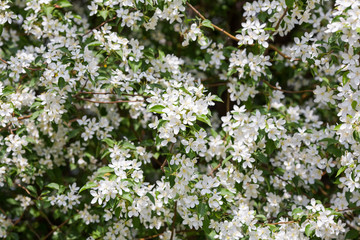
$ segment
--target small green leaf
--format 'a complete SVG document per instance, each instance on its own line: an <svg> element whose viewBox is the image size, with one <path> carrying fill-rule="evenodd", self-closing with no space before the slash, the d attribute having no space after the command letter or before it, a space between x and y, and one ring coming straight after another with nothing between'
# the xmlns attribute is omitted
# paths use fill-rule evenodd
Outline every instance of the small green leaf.
<svg viewBox="0 0 360 240"><path fill-rule="evenodd" d="M273 141L269 139L268 141L267 139L266 149L266 153L269 155L271 155L274 151L276 149L276 145L275 145L274 141Z"/></svg>
<svg viewBox="0 0 360 240"><path fill-rule="evenodd" d="M104 174L114 172L114 169L108 166L104 166L97 170L96 174L97 176L101 175L103 176Z"/></svg>
<svg viewBox="0 0 360 240"><path fill-rule="evenodd" d="M115 145L115 141L113 141L113 140L108 138L105 138L101 140L106 143L108 146L113 147Z"/></svg>
<svg viewBox="0 0 360 240"><path fill-rule="evenodd" d="M58 86L60 90L64 88L66 84L65 80L63 79L65 78L60 77L58 81Z"/></svg>
<svg viewBox="0 0 360 240"><path fill-rule="evenodd" d="M150 193L149 192L145 195L147 196L148 196L148 197L153 204L155 205L155 200L154 196Z"/></svg>
<svg viewBox="0 0 360 240"><path fill-rule="evenodd" d="M315 230L311 228L313 227L311 226L313 225L309 224L305 227L305 232L306 236L310 237L313 233Z"/></svg>
<svg viewBox="0 0 360 240"><path fill-rule="evenodd" d="M51 183L45 186L52 189L60 190L59 189L59 184L55 183Z"/></svg>
<svg viewBox="0 0 360 240"><path fill-rule="evenodd" d="M342 124L338 124L340 125L335 126L334 130L337 130L335 131L339 130Z"/></svg>
<svg viewBox="0 0 360 240"><path fill-rule="evenodd" d="M148 109L148 112L152 112L159 113L159 114L163 113L163 110L165 107L161 105L156 105Z"/></svg>
<svg viewBox="0 0 360 240"><path fill-rule="evenodd" d="M292 217L296 220L300 218L301 218L301 214L299 213L303 213L303 210L300 208L295 208L292 212Z"/></svg>
<svg viewBox="0 0 360 240"><path fill-rule="evenodd" d="M85 190L93 188L97 186L97 184L93 182L89 182L85 184L79 191L79 193L80 193Z"/></svg>
<svg viewBox="0 0 360 240"><path fill-rule="evenodd" d="M30 185L26 187L30 192L34 194L34 196L37 196L37 191L35 187L31 185Z"/></svg>
<svg viewBox="0 0 360 240"><path fill-rule="evenodd" d="M212 99L213 101L222 102L223 104L223 101L220 97L216 95L212 95Z"/></svg>
<svg viewBox="0 0 360 240"><path fill-rule="evenodd" d="M354 111L355 110L356 112L357 101L354 100L351 104L351 105Z"/></svg>
<svg viewBox="0 0 360 240"><path fill-rule="evenodd" d="M42 109L33 113L32 114L30 118L30 120L34 120L45 110Z"/></svg>
<svg viewBox="0 0 360 240"><path fill-rule="evenodd" d="M79 134L79 133L83 131L83 129L79 128L73 130L69 132L68 131L68 135L67 133L69 139L73 138Z"/></svg>
<svg viewBox="0 0 360 240"><path fill-rule="evenodd" d="M206 115L202 114L203 115L199 115L197 116L197 120L198 120L205 123L211 127L211 121L210 120Z"/></svg>
<svg viewBox="0 0 360 240"><path fill-rule="evenodd" d="M265 215L264 215L258 214L260 215L256 215L256 218L264 222L268 220L267 219Z"/></svg>
<svg viewBox="0 0 360 240"><path fill-rule="evenodd" d="M200 217L201 217L206 215L207 209L208 208L207 204L201 202L197 207L197 211Z"/></svg>
<svg viewBox="0 0 360 240"><path fill-rule="evenodd" d="M109 13L109 11L107 10L101 10L100 12L99 10L99 15L105 20L107 17Z"/></svg>
<svg viewBox="0 0 360 240"><path fill-rule="evenodd" d="M210 20L206 19L202 21L204 22L201 23L201 25L212 29L213 31L214 29L214 28Z"/></svg>
<svg viewBox="0 0 360 240"><path fill-rule="evenodd" d="M223 160L221 165L224 166L226 163L227 162L234 156L231 155L227 157Z"/></svg>
<svg viewBox="0 0 360 240"><path fill-rule="evenodd" d="M342 166L338 171L335 177L337 177L349 167L347 166Z"/></svg>
<svg viewBox="0 0 360 240"><path fill-rule="evenodd" d="M69 1L65 0L58 0L56 4L60 6L62 8L71 7L72 5Z"/></svg>
<svg viewBox="0 0 360 240"><path fill-rule="evenodd" d="M99 41L95 41L90 43L86 46L88 47L93 46L99 46L103 45L103 43Z"/></svg>
<svg viewBox="0 0 360 240"><path fill-rule="evenodd" d="M122 198L129 201L132 205L133 201L133 199L129 193L124 193L126 194L121 195L121 199Z"/></svg>

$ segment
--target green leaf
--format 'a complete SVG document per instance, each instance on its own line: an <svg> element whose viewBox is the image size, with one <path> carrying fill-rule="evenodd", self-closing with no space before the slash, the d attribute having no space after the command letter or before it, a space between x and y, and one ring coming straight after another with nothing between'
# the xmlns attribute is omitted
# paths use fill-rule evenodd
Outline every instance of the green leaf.
<svg viewBox="0 0 360 240"><path fill-rule="evenodd" d="M55 8L56 7L48 6L44 6L43 8L45 13L49 19L50 17L51 19L51 14L52 12Z"/></svg>
<svg viewBox="0 0 360 240"><path fill-rule="evenodd" d="M145 195L147 196L148 196L148 197L153 204L155 205L155 200L154 196L150 193L149 192Z"/></svg>
<svg viewBox="0 0 360 240"><path fill-rule="evenodd" d="M226 163L227 162L234 156L231 155L227 157L222 161L221 167L222 165L223 167Z"/></svg>
<svg viewBox="0 0 360 240"><path fill-rule="evenodd" d="M345 237L345 239L359 239L359 231L358 231L354 229L350 229L352 230L348 231Z"/></svg>
<svg viewBox="0 0 360 240"><path fill-rule="evenodd" d="M355 110L356 112L357 101L354 100L351 104L351 105L354 111Z"/></svg>
<svg viewBox="0 0 360 240"><path fill-rule="evenodd" d="M129 62L129 64L134 73L137 73L140 68L142 64L142 62L140 61L138 62Z"/></svg>
<svg viewBox="0 0 360 240"><path fill-rule="evenodd" d="M294 0L285 0L286 5L288 8L292 8L294 4Z"/></svg>
<svg viewBox="0 0 360 240"><path fill-rule="evenodd" d="M85 190L93 188L97 186L97 183L91 182L89 182L85 184L79 191L79 193L80 193Z"/></svg>
<svg viewBox="0 0 360 240"><path fill-rule="evenodd" d="M113 140L108 138L105 138L101 140L106 143L108 146L113 147L115 145L115 141L113 141Z"/></svg>
<svg viewBox="0 0 360 240"><path fill-rule="evenodd" d="M260 220L264 222L268 220L267 219L265 215L258 214L260 215L256 215L255 217Z"/></svg>
<svg viewBox="0 0 360 240"><path fill-rule="evenodd" d="M212 99L213 101L222 102L223 104L223 101L220 97L216 95L212 95Z"/></svg>
<svg viewBox="0 0 360 240"><path fill-rule="evenodd" d="M97 176L101 175L103 176L104 174L114 172L114 169L110 167L106 166L104 166L97 170L96 174Z"/></svg>
<svg viewBox="0 0 360 240"><path fill-rule="evenodd" d="M310 228L312 228L312 226L313 225L309 224L305 227L305 232L306 236L310 237L313 233L315 230Z"/></svg>
<svg viewBox="0 0 360 240"><path fill-rule="evenodd" d="M335 177L337 177L349 167L347 166L342 166L338 171Z"/></svg>
<svg viewBox="0 0 360 240"><path fill-rule="evenodd" d="M202 114L203 115L199 115L197 116L197 120L198 120L205 123L211 127L211 121L210 120L206 115Z"/></svg>
<svg viewBox="0 0 360 240"><path fill-rule="evenodd" d="M335 126L334 130L337 130L335 131L339 130L342 124L338 124L340 125Z"/></svg>
<svg viewBox="0 0 360 240"><path fill-rule="evenodd" d="M35 187L31 185L29 185L26 187L32 194L33 192L34 196L37 196L37 191Z"/></svg>
<svg viewBox="0 0 360 240"><path fill-rule="evenodd" d="M99 15L105 20L107 17L109 13L109 11L107 10L101 10L100 12L99 10Z"/></svg>
<svg viewBox="0 0 360 240"><path fill-rule="evenodd" d="M88 47L93 46L99 46L103 45L103 43L99 41L95 41L90 43L86 46Z"/></svg>
<svg viewBox="0 0 360 240"><path fill-rule="evenodd" d="M42 109L33 113L32 114L30 118L30 120L34 120L45 110Z"/></svg>
<svg viewBox="0 0 360 240"><path fill-rule="evenodd" d="M66 0L58 0L56 4L63 8L70 7L73 5L68 1Z"/></svg>
<svg viewBox="0 0 360 240"><path fill-rule="evenodd" d="M59 184L55 183L51 183L45 186L52 189L60 190L58 189L60 188Z"/></svg>
<svg viewBox="0 0 360 240"><path fill-rule="evenodd" d="M148 112L152 112L159 113L159 114L163 113L163 110L165 107L161 105L156 105L148 109Z"/></svg>
<svg viewBox="0 0 360 240"><path fill-rule="evenodd" d="M266 153L269 155L271 155L274 151L276 149L276 145L275 145L274 141L273 141L269 139L268 141L267 139L266 148Z"/></svg>
<svg viewBox="0 0 360 240"><path fill-rule="evenodd" d="M302 217L301 216L299 213L303 213L303 210L300 208L295 208L292 212L292 217L296 220Z"/></svg>
<svg viewBox="0 0 360 240"><path fill-rule="evenodd" d="M5 26L1 25L0 26L0 37L3 31L3 27Z"/></svg>
<svg viewBox="0 0 360 240"><path fill-rule="evenodd" d="M83 131L83 129L79 128L77 128L73 130L69 132L68 131L68 135L67 133L69 139L73 138L79 134L79 133Z"/></svg>
<svg viewBox="0 0 360 240"><path fill-rule="evenodd" d="M133 201L133 199L129 193L124 193L126 194L122 194L121 197L122 198L129 201L132 205Z"/></svg>
<svg viewBox="0 0 360 240"><path fill-rule="evenodd" d="M208 208L207 204L201 202L197 207L197 211L200 217L205 216L207 212L207 208Z"/></svg>
<svg viewBox="0 0 360 240"><path fill-rule="evenodd" d="M263 163L268 164L269 162L268 158L262 153L260 152L256 152L254 155L255 159L258 160Z"/></svg>
<svg viewBox="0 0 360 240"><path fill-rule="evenodd" d="M65 80L63 79L65 78L60 77L58 80L58 86L60 90L64 88L66 84Z"/></svg>
<svg viewBox="0 0 360 240"><path fill-rule="evenodd" d="M204 22L201 23L201 25L212 29L213 31L214 29L214 28L210 20L206 19L202 21Z"/></svg>

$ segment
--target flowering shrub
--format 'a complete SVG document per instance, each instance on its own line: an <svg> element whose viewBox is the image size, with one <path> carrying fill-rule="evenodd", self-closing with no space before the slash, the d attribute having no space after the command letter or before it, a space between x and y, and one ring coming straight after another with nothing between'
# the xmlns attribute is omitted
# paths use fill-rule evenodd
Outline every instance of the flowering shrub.
<svg viewBox="0 0 360 240"><path fill-rule="evenodd" d="M0 238L13 239L310 239L358 239L360 228L360 77L359 59L360 47L360 0L260 0L250 1L124 0L71 1L67 0L0 0L0 213Z"/></svg>

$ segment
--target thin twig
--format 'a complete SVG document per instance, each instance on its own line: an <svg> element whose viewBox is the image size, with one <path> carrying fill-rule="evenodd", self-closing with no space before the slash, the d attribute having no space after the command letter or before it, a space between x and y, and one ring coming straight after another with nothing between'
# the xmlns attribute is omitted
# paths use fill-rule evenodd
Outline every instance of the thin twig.
<svg viewBox="0 0 360 240"><path fill-rule="evenodd" d="M143 238L138 239L140 240L147 240L155 238L160 236L164 234L164 232L162 233L157 234L150 236L145 237Z"/></svg>
<svg viewBox="0 0 360 240"><path fill-rule="evenodd" d="M31 224L27 224L28 227L30 231L34 233L38 239L41 239L40 235L34 231L34 229L29 225Z"/></svg>
<svg viewBox="0 0 360 240"><path fill-rule="evenodd" d="M10 64L8 62L1 58L0 57L0 61L6 64Z"/></svg>
<svg viewBox="0 0 360 240"><path fill-rule="evenodd" d="M33 197L29 191L28 189L27 189L23 186L17 183L16 184L17 186L23 189L32 197Z"/></svg>
<svg viewBox="0 0 360 240"><path fill-rule="evenodd" d="M286 15L288 10L288 8L287 6L284 12L280 18L279 19L275 27L275 31L272 33L274 34L278 28L279 28L282 21Z"/></svg>
<svg viewBox="0 0 360 240"><path fill-rule="evenodd" d="M221 32L226 35L232 39L236 41L240 41L235 36L229 33L223 29L212 23L210 24L217 30ZM286 59L292 59L292 58L288 56L283 53L276 47L272 44L269 44L269 48L275 51L276 51L282 56ZM189 3L188 2L186 3L202 20L206 20L206 18L193 6ZM296 58L292 60L299 61L302 59Z"/></svg>
<svg viewBox="0 0 360 240"><path fill-rule="evenodd" d="M295 223L298 221L288 221L286 222L282 222L270 223L266 223L264 224L271 225L275 225L288 224Z"/></svg>
<svg viewBox="0 0 360 240"><path fill-rule="evenodd" d="M280 55L286 59L293 59L289 56L288 56L282 52L277 47L272 44L269 44L269 48L279 53L279 55ZM298 58L295 58L292 60L296 61L300 61L302 59Z"/></svg>
<svg viewBox="0 0 360 240"><path fill-rule="evenodd" d="M25 67L25 69L32 70L32 71L36 71L43 70L42 68L37 68ZM0 61L4 63L9 65L10 63L5 60L1 58L0 57Z"/></svg>
<svg viewBox="0 0 360 240"><path fill-rule="evenodd" d="M73 96L76 98L80 100L86 101L94 103L109 104L122 103L137 102L145 102L142 100L122 100L110 101L106 102L102 101L97 101L89 99L82 98L78 96Z"/></svg>
<svg viewBox="0 0 360 240"><path fill-rule="evenodd" d="M267 81L266 80L262 80L263 82L271 88L282 92L289 93L302 93L309 92L313 93L314 90L304 90L294 91L281 89L276 87L272 85Z"/></svg>
<svg viewBox="0 0 360 240"><path fill-rule="evenodd" d="M175 229L175 224L177 212L177 201L175 201L174 209L174 213L171 231L171 235L170 240L173 240Z"/></svg>
<svg viewBox="0 0 360 240"><path fill-rule="evenodd" d="M78 93L74 96L76 96L84 94L100 95L117 95L116 93L112 92L103 92L105 93L99 92L88 92L90 91L84 92L82 91ZM145 96L140 94L131 94L123 93L120 95L129 96L140 96L146 98L150 97L149 96Z"/></svg>
<svg viewBox="0 0 360 240"><path fill-rule="evenodd" d="M118 17L116 16L112 18L105 21L96 27L90 30L83 35L83 37L92 32L95 30L99 29L101 27L107 23L116 19Z"/></svg>
<svg viewBox="0 0 360 240"><path fill-rule="evenodd" d="M67 223L71 218L71 217L69 218L58 226L56 227L51 231L43 238L41 239L44 240L51 236L55 231L59 229Z"/></svg>
<svg viewBox="0 0 360 240"><path fill-rule="evenodd" d="M217 30L221 32L226 35L232 39L236 41L239 41L239 39L238 39L234 36L223 29L212 23L210 24ZM194 6L187 2L186 4L203 20L207 20L206 19Z"/></svg>

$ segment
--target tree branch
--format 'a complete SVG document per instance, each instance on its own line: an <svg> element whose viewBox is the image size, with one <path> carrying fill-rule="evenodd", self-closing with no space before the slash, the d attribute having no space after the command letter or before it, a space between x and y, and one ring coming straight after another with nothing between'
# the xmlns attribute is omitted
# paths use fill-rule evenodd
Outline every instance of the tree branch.
<svg viewBox="0 0 360 240"><path fill-rule="evenodd" d="M105 21L96 27L90 30L84 34L83 33L83 37L87 35L95 30L99 29L101 27L107 23L116 19L118 17L116 16L112 18Z"/></svg>
<svg viewBox="0 0 360 240"><path fill-rule="evenodd" d="M314 90L301 90L297 91L285 90L278 88L272 85L267 81L266 80L262 80L263 82L271 88L282 92L289 93L302 93L309 92L313 93Z"/></svg>

